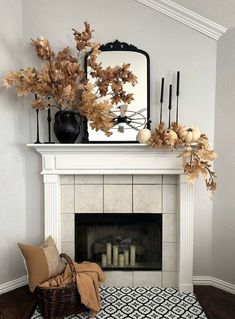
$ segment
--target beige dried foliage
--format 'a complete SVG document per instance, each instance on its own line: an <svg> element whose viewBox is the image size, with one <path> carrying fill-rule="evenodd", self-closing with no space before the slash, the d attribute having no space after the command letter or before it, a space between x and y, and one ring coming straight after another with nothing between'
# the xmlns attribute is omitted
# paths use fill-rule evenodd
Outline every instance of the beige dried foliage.
<svg viewBox="0 0 235 319"><path fill-rule="evenodd" d="M211 166L210 162L214 161L217 156L215 151L209 149L209 144L207 136L204 134L199 140L197 144L187 148L182 152L184 171L189 182L193 182L197 179L200 174L202 175L205 181L207 189L213 193L216 189L216 184L215 180L216 176Z"/></svg>
<svg viewBox="0 0 235 319"><path fill-rule="evenodd" d="M206 135L203 133L197 143L189 146L184 143L180 138L178 133L181 127L177 123L172 123L171 128L177 135L179 139L170 139L168 134L166 134L167 130L164 123L160 123L153 133L149 141L149 145L155 148L160 148L165 146L169 146L173 148L177 148L180 145L184 147L181 155L183 160L183 165L184 171L189 182L194 182L201 174L205 181L207 189L213 193L216 189L215 173L212 168L210 162L212 162L216 159L217 155L215 151L210 149L208 139Z"/></svg>
<svg viewBox="0 0 235 319"><path fill-rule="evenodd" d="M173 148L175 148L181 143L179 137L177 139L173 138L172 138L171 134L167 134L168 129L166 128L165 127L165 123L161 122L158 127L156 127L155 131L148 142L149 145L154 148L160 148L166 146L170 146ZM177 135L177 130L178 128L176 123L173 123L170 128L170 130L172 130L176 132Z"/></svg>
<svg viewBox="0 0 235 319"><path fill-rule="evenodd" d="M128 105L133 99L133 95L125 92L122 85L129 83L134 86L137 82L137 77L130 71L130 64L124 64L119 66L103 68L102 64L97 62L97 58L100 53L99 44L93 42L93 32L89 23L85 22L85 27L82 32L72 29L77 51L77 55L73 57L68 46L57 53L53 51L48 40L41 37L31 41L32 46L34 47L39 58L42 59L42 67L38 69L29 67L15 72L10 71L2 81L2 86L6 88L14 87L18 96L24 96L32 93L37 95L37 100L32 101L33 108L44 109L54 106L61 110L71 109L86 117L94 129L104 131L106 135L111 135L109 131L112 126L112 118L110 115L110 111L113 105L122 102ZM83 66L84 56L89 53L88 65L91 69L90 75L95 79L94 87L89 86ZM47 98L51 98L49 106Z"/></svg>
<svg viewBox="0 0 235 319"><path fill-rule="evenodd" d="M112 128L113 124L111 119L109 113L112 107L112 105L107 101L98 101L95 96L93 88L94 88L92 84L88 83L86 86L85 90L84 90L80 101L77 106L78 111L85 116L85 117L89 119L91 127L96 130L96 131L101 130L108 136L112 135L111 134L109 130Z"/></svg>

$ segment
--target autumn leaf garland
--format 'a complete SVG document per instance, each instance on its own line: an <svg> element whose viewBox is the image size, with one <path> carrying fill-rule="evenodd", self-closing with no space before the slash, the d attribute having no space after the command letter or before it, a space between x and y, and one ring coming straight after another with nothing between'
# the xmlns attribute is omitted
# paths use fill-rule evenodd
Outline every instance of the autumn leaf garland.
<svg viewBox="0 0 235 319"><path fill-rule="evenodd" d="M147 144L154 148L160 148L166 146L170 146L174 149L179 146L183 146L184 148L181 155L183 160L183 165L184 171L189 182L194 182L201 174L205 181L207 189L213 193L216 189L216 182L215 180L216 176L213 170L211 163L217 156L216 152L210 149L208 139L206 135L202 134L196 143L189 144L185 143L184 139L180 138L179 131L182 127L175 123L172 123L170 129L166 129L164 123L160 123L156 128ZM177 134L169 134L172 132Z"/></svg>

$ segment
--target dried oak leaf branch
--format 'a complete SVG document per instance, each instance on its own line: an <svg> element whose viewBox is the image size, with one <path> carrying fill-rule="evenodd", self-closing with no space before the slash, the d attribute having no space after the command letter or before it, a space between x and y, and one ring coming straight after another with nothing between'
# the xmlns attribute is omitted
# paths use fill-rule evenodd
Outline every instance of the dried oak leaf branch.
<svg viewBox="0 0 235 319"><path fill-rule="evenodd" d="M189 182L194 182L199 176L201 174L205 180L207 189L213 193L216 189L216 184L215 180L216 176L209 162L213 161L218 156L214 150L210 150L209 147L208 139L206 135L202 135L200 139L198 140L197 144L192 146L186 147L182 154L184 171L186 175Z"/></svg>
<svg viewBox="0 0 235 319"><path fill-rule="evenodd" d="M47 109L49 106L46 99L49 97L51 102L51 106L55 106L60 110L71 109L86 117L91 123L92 128L104 131L106 135L112 135L109 131L112 126L112 119L110 112L112 105L120 102L129 103L133 100L133 95L125 91L123 86L128 83L134 86L137 82L137 78L130 70L130 64L124 64L121 66L103 68L101 63L97 63L97 58L100 53L99 44L93 42L93 32L89 23L85 22L85 27L82 32L72 29L77 51L77 57L73 56L68 47L56 53L52 49L48 40L42 37L30 40L33 47L34 47L38 56L42 61L42 67L38 69L29 67L15 72L9 72L1 83L5 88L14 87L18 96L24 96L32 93L37 95L37 100L32 100L32 107L39 109ZM91 75L95 80L94 86L88 85L83 65L83 59L86 54L89 54L88 64L91 69Z"/></svg>
<svg viewBox="0 0 235 319"><path fill-rule="evenodd" d="M148 143L151 147L156 148L160 148L166 146L171 146L172 148L176 148L180 145L184 147L181 155L183 159L183 165L184 171L189 182L194 182L201 174L205 181L207 189L213 193L216 189L216 184L215 180L216 176L214 172L210 163L214 160L217 156L215 151L210 149L208 139L206 135L202 134L197 143L190 145L186 145L180 138L178 133L181 127L181 126L173 122L170 129L166 129L164 123L160 123L153 133Z"/></svg>

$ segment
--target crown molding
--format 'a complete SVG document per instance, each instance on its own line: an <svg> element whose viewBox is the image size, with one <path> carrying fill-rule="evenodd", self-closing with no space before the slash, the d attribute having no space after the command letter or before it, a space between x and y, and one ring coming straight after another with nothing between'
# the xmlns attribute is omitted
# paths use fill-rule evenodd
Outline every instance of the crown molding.
<svg viewBox="0 0 235 319"><path fill-rule="evenodd" d="M195 30L213 39L218 40L227 30L226 28L200 15L177 4L172 1L168 0L136 0L136 1L153 9L167 16L176 20L181 23L186 25Z"/></svg>

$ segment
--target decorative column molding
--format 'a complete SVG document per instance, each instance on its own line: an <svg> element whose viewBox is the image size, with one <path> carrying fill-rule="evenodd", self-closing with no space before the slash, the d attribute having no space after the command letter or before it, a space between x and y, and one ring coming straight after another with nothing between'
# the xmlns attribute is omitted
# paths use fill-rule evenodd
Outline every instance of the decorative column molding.
<svg viewBox="0 0 235 319"><path fill-rule="evenodd" d="M47 174L49 175L44 175L44 180L43 178L44 184L44 235L46 239L50 234L55 241L59 251L61 250L61 214L60 203L61 199L60 194L60 175L51 175Z"/></svg>
<svg viewBox="0 0 235 319"><path fill-rule="evenodd" d="M183 292L193 292L193 285L192 281L193 273L193 230L194 208L194 188L193 184L188 183L185 175L179 175L178 194L179 198L178 203L179 203L178 226L178 283L178 289Z"/></svg>

